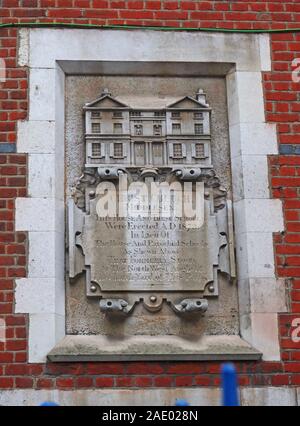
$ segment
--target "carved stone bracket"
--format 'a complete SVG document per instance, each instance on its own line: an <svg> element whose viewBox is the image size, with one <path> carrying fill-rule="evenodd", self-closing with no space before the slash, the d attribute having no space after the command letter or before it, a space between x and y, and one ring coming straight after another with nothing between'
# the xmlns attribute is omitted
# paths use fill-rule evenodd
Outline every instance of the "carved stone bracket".
<svg viewBox="0 0 300 426"><path fill-rule="evenodd" d="M206 299L194 298L183 299L180 303L176 303L171 300L167 300L158 296L150 296L149 301L142 299L144 307L150 312L154 313L160 311L164 302L171 306L175 313L180 315L199 314L203 314L207 311L208 307L208 302ZM135 301L134 303L130 303L124 299L116 298L101 298L99 303L100 311L108 315L128 315L132 312L134 308L140 301L140 300Z"/></svg>
<svg viewBox="0 0 300 426"><path fill-rule="evenodd" d="M99 176L101 180L118 180L121 174L126 173L126 170L122 168L116 167L99 167L97 170Z"/></svg>
<svg viewBox="0 0 300 426"><path fill-rule="evenodd" d="M109 314L123 314L128 315L133 309L135 305L135 303L131 305L125 300L123 299L111 298L107 299L105 298L101 298L99 303L100 309L101 312Z"/></svg>
<svg viewBox="0 0 300 426"><path fill-rule="evenodd" d="M172 304L171 302L171 306L174 311L178 314L182 315L191 314L202 314L206 312L208 308L208 302L206 299L194 298L191 298L187 299L183 299L180 303Z"/></svg>
<svg viewBox="0 0 300 426"><path fill-rule="evenodd" d="M198 180L202 173L201 168L197 167L199 168L188 168L174 169L176 176L182 181L194 181Z"/></svg>

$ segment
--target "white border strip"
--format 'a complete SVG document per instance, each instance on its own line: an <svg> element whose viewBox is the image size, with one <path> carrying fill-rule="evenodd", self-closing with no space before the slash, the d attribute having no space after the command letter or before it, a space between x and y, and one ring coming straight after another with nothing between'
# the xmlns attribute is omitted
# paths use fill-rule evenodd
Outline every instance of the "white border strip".
<svg viewBox="0 0 300 426"><path fill-rule="evenodd" d="M132 389L105 389L62 391L58 390L22 390L0 391L0 405L9 406L37 406L46 401L50 401L58 403L63 406L99 406L103 407L124 406L174 406L177 399L185 399L192 406L220 406L222 397L220 388L210 388L206 387L192 388L179 387L175 388ZM240 402L242 406L298 406L297 388L275 387L258 388L240 388Z"/></svg>

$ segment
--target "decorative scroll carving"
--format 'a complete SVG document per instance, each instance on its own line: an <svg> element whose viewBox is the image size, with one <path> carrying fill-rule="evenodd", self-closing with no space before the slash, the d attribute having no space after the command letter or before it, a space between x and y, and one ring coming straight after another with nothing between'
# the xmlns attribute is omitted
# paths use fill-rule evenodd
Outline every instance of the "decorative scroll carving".
<svg viewBox="0 0 300 426"><path fill-rule="evenodd" d="M205 313L207 310L208 306L208 302L206 299L190 298L189 299L185 299L183 300L179 303L175 304L171 304L171 305L175 312L182 315L182 314L186 314Z"/></svg>
<svg viewBox="0 0 300 426"><path fill-rule="evenodd" d="M79 209L85 210L86 204L86 188L88 187L95 186L100 182L100 178L98 174L97 173L97 169L87 168L86 168L81 176L77 182L73 191L73 198L76 205Z"/></svg>
<svg viewBox="0 0 300 426"><path fill-rule="evenodd" d="M116 299L110 298L112 299L100 299L99 305L100 307L100 311L105 312L103 313L122 314L129 314L132 310L134 307L134 303L133 305L129 305L129 303L123 299Z"/></svg>

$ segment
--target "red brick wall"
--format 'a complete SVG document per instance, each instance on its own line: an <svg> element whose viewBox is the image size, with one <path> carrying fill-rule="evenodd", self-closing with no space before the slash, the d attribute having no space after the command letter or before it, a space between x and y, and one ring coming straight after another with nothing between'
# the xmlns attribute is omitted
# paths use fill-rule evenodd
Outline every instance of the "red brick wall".
<svg viewBox="0 0 300 426"><path fill-rule="evenodd" d="M206 362L188 363L137 363L27 364L27 344L28 316L14 314L14 278L26 276L26 260L27 244L26 233L14 232L14 197L26 196L27 156L15 154L16 122L27 116L27 69L18 68L16 60L17 40L17 30L12 28L0 29L0 58L5 58L7 70L7 81L0 84L0 287L0 318L4 318L7 326L6 343L0 343L0 388L59 388L124 387L213 386L219 384L219 364ZM280 155L269 159L273 196L283 200L285 223L285 232L275 236L277 275L286 279L290 304L290 313L279 316L282 358L280 362L237 363L240 383L248 386L263 385L300 385L300 343L292 343L291 336L293 319L300 317L300 152L300 83L294 83L291 76L292 60L300 56L300 32L272 35L272 72L264 74L265 109L268 121L277 123ZM56 22L156 26L229 28L240 29L275 29L300 28L300 0L228 1L181 1L135 0L2 0L1 22Z"/></svg>

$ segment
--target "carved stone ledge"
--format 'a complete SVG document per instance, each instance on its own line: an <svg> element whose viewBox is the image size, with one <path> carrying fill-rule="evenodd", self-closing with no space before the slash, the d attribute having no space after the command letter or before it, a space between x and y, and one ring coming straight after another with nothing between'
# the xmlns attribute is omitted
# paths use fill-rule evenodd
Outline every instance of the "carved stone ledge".
<svg viewBox="0 0 300 426"><path fill-rule="evenodd" d="M48 355L48 359L52 362L71 362L100 361L104 362L121 361L222 361L230 360L231 361L256 361L261 359L262 354L237 335L202 336L198 338L191 340L185 337L163 335L157 336L143 335L145 336L127 336L122 339L112 339L108 336L68 335L54 347Z"/></svg>

